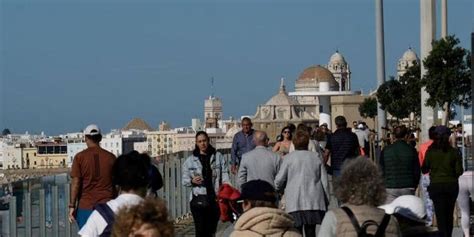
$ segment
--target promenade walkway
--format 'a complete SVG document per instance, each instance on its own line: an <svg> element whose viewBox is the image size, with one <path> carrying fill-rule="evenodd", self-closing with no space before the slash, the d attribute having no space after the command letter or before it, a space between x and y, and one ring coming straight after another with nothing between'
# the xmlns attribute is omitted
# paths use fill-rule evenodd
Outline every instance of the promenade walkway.
<svg viewBox="0 0 474 237"><path fill-rule="evenodd" d="M69 224L66 215L67 203L69 199L69 176L65 173L59 175L43 177L22 182L21 188L18 193L22 195L12 198L11 206L18 206L22 210L23 220L20 224L13 221L10 224L11 236L50 236L54 237L58 236L77 236L77 226ZM166 201L170 216L176 220L176 236L194 236L194 225L189 208L189 195L190 189L181 185L181 167L186 157L191 154L188 152L180 152L171 154L162 157L158 165L164 179L164 188L159 191L159 196ZM217 236L228 236L232 229L230 223L219 223ZM17 208L9 208L10 216L17 216ZM221 150L226 159L230 159L230 150ZM456 227L454 237L462 236L460 228ZM334 207L335 198L333 197L330 204L330 208Z"/></svg>
<svg viewBox="0 0 474 237"><path fill-rule="evenodd" d="M189 215L181 221L175 224L176 232L176 237L194 237L195 235L194 229L194 225L191 214ZM233 229L231 223L227 222L225 223L219 222L218 228L216 233L216 237L228 237ZM456 222L459 225L455 225L453 232L453 237L463 237L462 231L460 227L460 215ZM333 191L331 188L330 192L331 198L329 206L329 209L336 208L336 199ZM319 230L319 226L317 226L317 230ZM332 182L330 175L330 182Z"/></svg>

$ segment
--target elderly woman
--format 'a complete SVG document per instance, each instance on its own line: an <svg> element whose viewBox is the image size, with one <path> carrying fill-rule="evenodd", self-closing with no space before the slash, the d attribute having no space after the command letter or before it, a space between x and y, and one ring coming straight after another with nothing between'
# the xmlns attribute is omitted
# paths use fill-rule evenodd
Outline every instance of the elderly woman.
<svg viewBox="0 0 474 237"><path fill-rule="evenodd" d="M343 207L329 211L325 216L320 229L318 235L327 237L336 236L358 236L355 228L347 211L347 207L354 216L360 227L365 222L371 220L377 223L377 225L381 225L386 213L381 209L376 207L383 204L386 198L386 193L380 170L373 162L366 158L362 157L357 158L348 160L344 163L341 174L335 188L337 198L343 203ZM384 236L389 237L400 236L400 231L395 217L390 217L385 227ZM371 225L367 230L368 233L373 234L378 230L377 226Z"/></svg>
<svg viewBox="0 0 474 237"><path fill-rule="evenodd" d="M199 131L195 137L196 144L192 155L187 158L182 168L182 185L192 187L190 206L195 225L195 232L197 237L207 237L214 236L219 218L219 210L216 198L219 186L223 183L229 183L228 166L222 154L218 152L209 144L210 140L208 134L203 131Z"/></svg>
<svg viewBox="0 0 474 237"><path fill-rule="evenodd" d="M284 200L286 204L285 211L295 218L295 227L302 232L304 231L306 237L312 237L316 236L316 225L321 223L327 210L328 200L328 187L327 174L321 157L318 153L308 151L309 135L306 129L296 130L295 138L293 140L295 151L288 154L283 161L275 180L275 188L280 192L284 190L285 194Z"/></svg>

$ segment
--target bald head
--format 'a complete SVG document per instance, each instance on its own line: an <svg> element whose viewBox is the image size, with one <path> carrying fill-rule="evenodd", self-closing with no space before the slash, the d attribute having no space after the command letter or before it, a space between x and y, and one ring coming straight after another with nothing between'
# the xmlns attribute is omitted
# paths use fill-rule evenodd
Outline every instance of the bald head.
<svg viewBox="0 0 474 237"><path fill-rule="evenodd" d="M263 131L255 131L253 137L255 144L255 145L260 146L265 146L267 145L267 141L268 139L267 134Z"/></svg>

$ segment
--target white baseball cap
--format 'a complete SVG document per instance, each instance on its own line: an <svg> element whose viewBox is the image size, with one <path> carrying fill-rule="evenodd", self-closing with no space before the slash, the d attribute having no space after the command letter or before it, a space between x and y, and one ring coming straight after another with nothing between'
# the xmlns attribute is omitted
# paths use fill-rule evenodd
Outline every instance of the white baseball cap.
<svg viewBox="0 0 474 237"><path fill-rule="evenodd" d="M84 131L84 135L89 135L94 136L92 135L97 135L101 134L101 132L98 126L94 124L91 124L87 126Z"/></svg>
<svg viewBox="0 0 474 237"><path fill-rule="evenodd" d="M397 198L390 203L379 207L379 208L384 209L387 214L397 214L407 218L411 220L423 223L427 222L426 221L426 210L422 199L413 195L404 195Z"/></svg>

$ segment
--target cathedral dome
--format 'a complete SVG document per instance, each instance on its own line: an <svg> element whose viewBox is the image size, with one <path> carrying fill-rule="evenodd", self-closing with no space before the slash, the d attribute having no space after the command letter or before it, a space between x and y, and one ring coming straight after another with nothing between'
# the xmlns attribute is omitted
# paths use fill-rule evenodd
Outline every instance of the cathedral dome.
<svg viewBox="0 0 474 237"><path fill-rule="evenodd" d="M225 136L228 137L232 138L242 129L240 128L239 128L237 124L234 124L227 132Z"/></svg>
<svg viewBox="0 0 474 237"><path fill-rule="evenodd" d="M279 106L294 105L298 104L298 102L287 94L286 91L283 78L282 78L279 92L268 101L265 105Z"/></svg>
<svg viewBox="0 0 474 237"><path fill-rule="evenodd" d="M134 118L126 124L124 128L121 130L142 130L153 131L153 130L143 119L139 118Z"/></svg>
<svg viewBox="0 0 474 237"><path fill-rule="evenodd" d="M337 51L330 57L329 64L347 64L342 54L341 54Z"/></svg>
<svg viewBox="0 0 474 237"><path fill-rule="evenodd" d="M266 104L266 105L279 106L292 105L296 105L297 103L294 99L290 97L286 94L278 93L278 94L272 97Z"/></svg>
<svg viewBox="0 0 474 237"><path fill-rule="evenodd" d="M403 54L403 55L401 59L401 60L409 62L417 61L417 62L419 61L418 57L414 51L410 48Z"/></svg>
<svg viewBox="0 0 474 237"><path fill-rule="evenodd" d="M332 87L333 85L337 86L338 84L334 78L333 74L327 69L319 65L315 65L317 66L311 66L305 69L300 75L297 81L315 81L316 83L325 82L329 82L329 83Z"/></svg>

